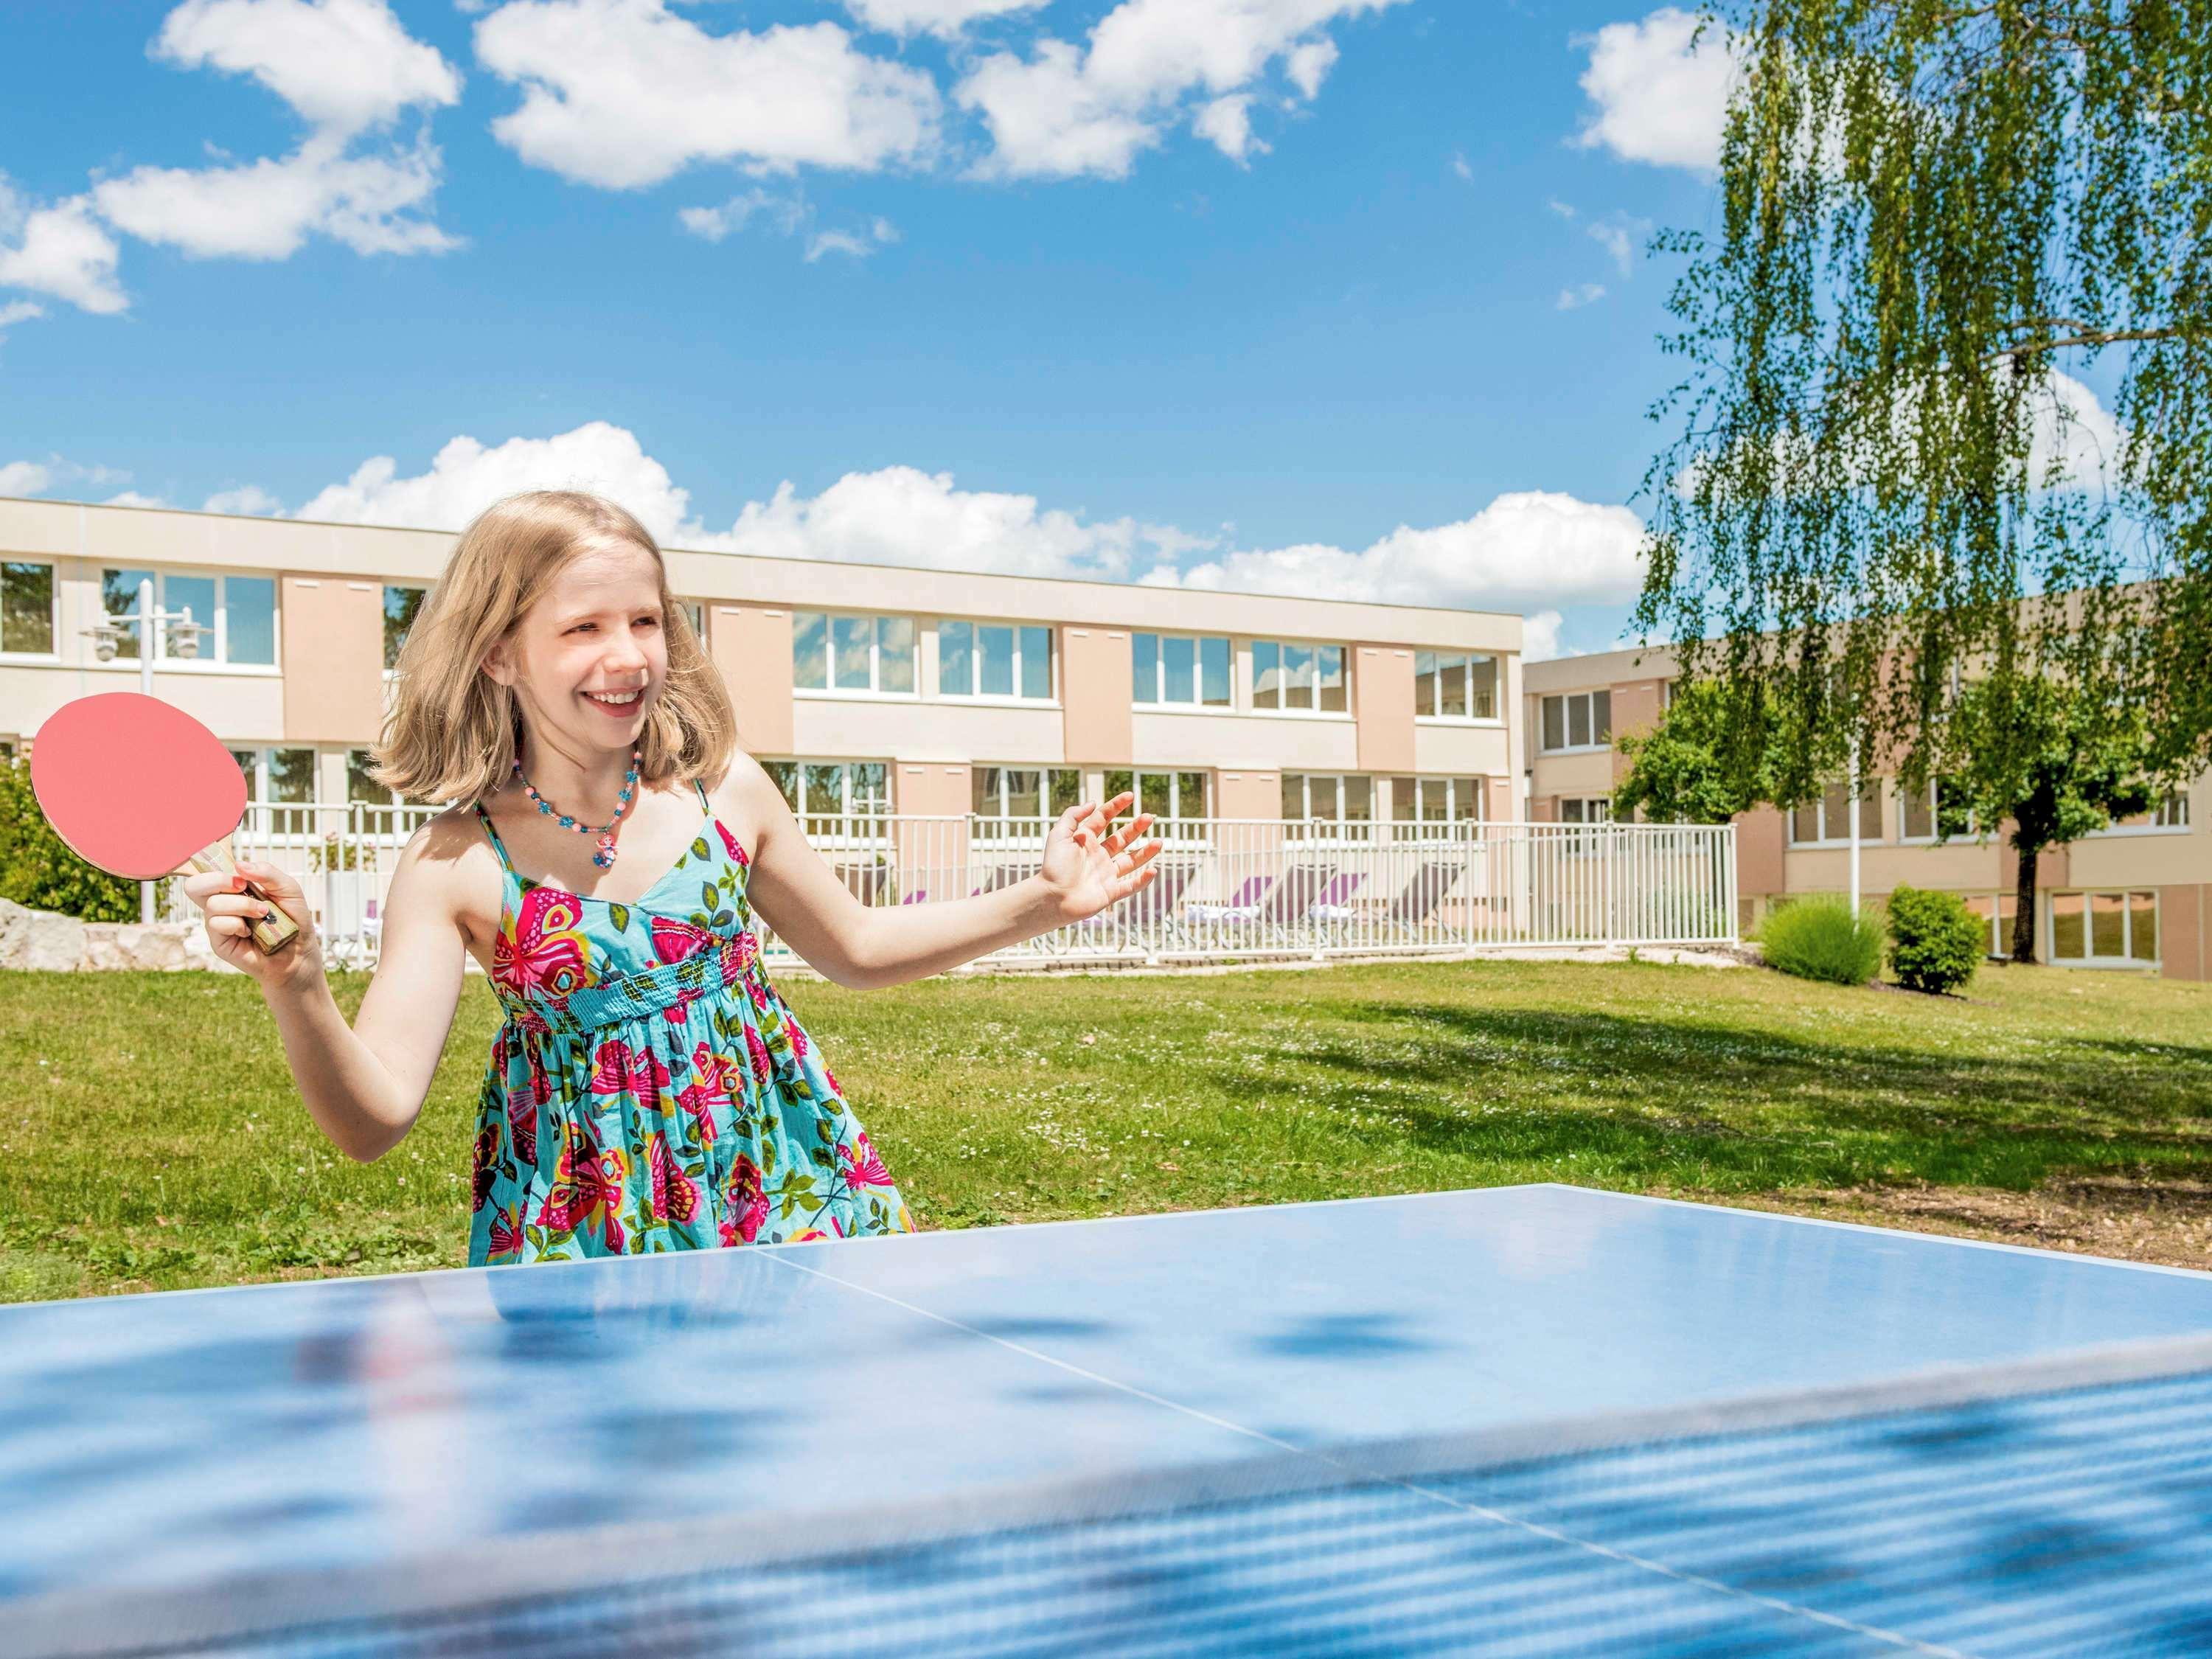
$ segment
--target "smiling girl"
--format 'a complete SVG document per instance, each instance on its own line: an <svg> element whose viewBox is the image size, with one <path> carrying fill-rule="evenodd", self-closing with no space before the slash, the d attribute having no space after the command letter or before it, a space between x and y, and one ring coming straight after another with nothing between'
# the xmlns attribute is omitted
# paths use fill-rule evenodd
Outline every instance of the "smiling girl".
<svg viewBox="0 0 2212 1659"><path fill-rule="evenodd" d="M764 972L755 916L833 982L863 988L911 981L1096 914L1149 884L1159 842L1143 836L1150 814L1113 827L1131 796L1072 806L1049 827L1038 872L1011 886L957 902L878 908L862 906L807 842L774 781L738 747L731 699L669 589L659 546L629 512L587 493L540 490L501 501L466 528L403 647L374 776L404 798L461 803L425 823L401 853L385 906L379 965L350 1028L333 1000L311 915L298 883L266 862L185 879L220 957L259 981L311 1116L338 1149L364 1162L392 1151L416 1123L452 1025L469 953L483 966L505 1012L481 1091L475 1142L470 1263L506 1263L911 1231L911 1216L820 1053ZM301 927L295 945L264 957L245 935L262 902L238 890L250 878Z"/></svg>

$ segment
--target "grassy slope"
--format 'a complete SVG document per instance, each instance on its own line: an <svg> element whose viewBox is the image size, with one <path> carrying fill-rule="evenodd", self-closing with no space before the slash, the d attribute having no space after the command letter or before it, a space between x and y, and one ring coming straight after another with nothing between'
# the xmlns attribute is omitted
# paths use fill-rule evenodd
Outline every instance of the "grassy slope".
<svg viewBox="0 0 2212 1659"><path fill-rule="evenodd" d="M1962 1001L1809 985L1764 972L1656 965L1413 963L1197 976L944 980L864 994L794 980L787 988L925 1225L951 1226L1554 1179L1835 1213L1838 1201L1922 1224L1977 1231L1958 1205L1886 1206L1885 1195L2200 1193L2212 1173L2212 988L2048 970L1987 971ZM7 975L0 1027L0 1300L460 1264L465 1253L468 1150L477 1081L498 1012L486 986L472 978L422 1124L403 1147L375 1166L352 1165L324 1145L299 1105L270 1021L250 984L229 975ZM367 981L345 975L336 984L349 1012Z"/></svg>

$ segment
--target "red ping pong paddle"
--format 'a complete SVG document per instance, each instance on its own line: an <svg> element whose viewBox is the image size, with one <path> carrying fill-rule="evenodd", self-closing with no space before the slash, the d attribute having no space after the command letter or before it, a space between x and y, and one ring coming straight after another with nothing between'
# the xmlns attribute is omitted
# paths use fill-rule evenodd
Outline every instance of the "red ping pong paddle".
<svg viewBox="0 0 2212 1659"><path fill-rule="evenodd" d="M246 781L234 757L204 724L174 706L138 692L117 692L83 696L63 706L40 727L32 747L30 767L33 791L47 819L64 843L86 861L114 875L141 880L157 879L185 870L234 874L231 838L246 809ZM249 937L265 956L296 939L299 927L259 889L248 883L244 892L270 903L270 915L250 922Z"/></svg>

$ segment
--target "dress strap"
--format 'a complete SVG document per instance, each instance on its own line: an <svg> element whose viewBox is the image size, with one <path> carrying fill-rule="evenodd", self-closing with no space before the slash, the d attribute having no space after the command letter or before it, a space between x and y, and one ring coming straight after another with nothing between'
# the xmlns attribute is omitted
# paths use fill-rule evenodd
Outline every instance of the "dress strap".
<svg viewBox="0 0 2212 1659"><path fill-rule="evenodd" d="M502 842L481 802L472 802L473 809L498 856L507 875L519 880L519 873L515 870Z"/></svg>
<svg viewBox="0 0 2212 1659"><path fill-rule="evenodd" d="M712 807L703 784L703 781L695 778L694 782L703 809L711 814Z"/></svg>

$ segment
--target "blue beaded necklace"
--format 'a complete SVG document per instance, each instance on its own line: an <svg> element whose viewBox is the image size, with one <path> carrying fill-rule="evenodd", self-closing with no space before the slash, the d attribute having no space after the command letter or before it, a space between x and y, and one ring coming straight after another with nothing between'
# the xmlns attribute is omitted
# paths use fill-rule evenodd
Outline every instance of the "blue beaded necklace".
<svg viewBox="0 0 2212 1659"><path fill-rule="evenodd" d="M614 831L633 803L641 759L641 749L634 748L614 817L605 826L596 828L579 823L572 816L559 814L552 805L542 797L524 776L519 754L514 763L513 774L541 814L556 817L560 826L598 836L598 845L593 855L593 863L600 868L611 868L616 858Z"/></svg>

